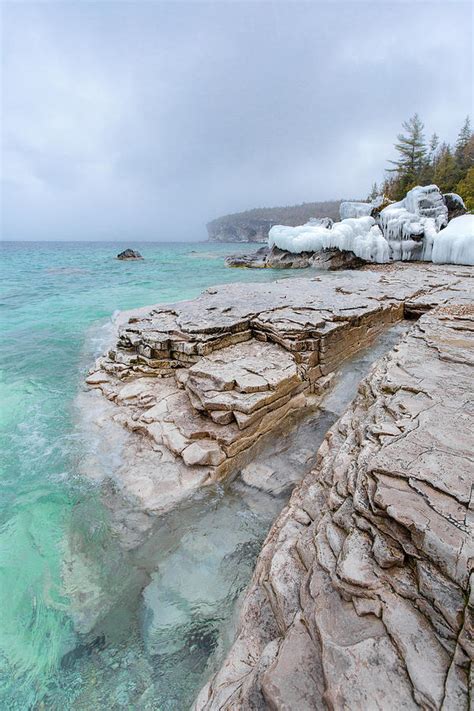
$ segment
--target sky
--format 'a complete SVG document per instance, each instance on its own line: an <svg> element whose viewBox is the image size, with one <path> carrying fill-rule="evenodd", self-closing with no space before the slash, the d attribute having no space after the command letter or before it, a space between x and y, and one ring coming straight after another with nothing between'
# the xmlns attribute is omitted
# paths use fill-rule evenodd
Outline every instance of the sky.
<svg viewBox="0 0 474 711"><path fill-rule="evenodd" d="M255 207L283 205L337 198L365 198L373 182L382 179L402 122L418 111L429 135L436 130L442 140L454 141L466 115L473 112L472 9L470 2L336 2L216 1L212 2L85 0L28 1L2 2L1 238L27 240L206 240L205 223L218 216Z"/></svg>

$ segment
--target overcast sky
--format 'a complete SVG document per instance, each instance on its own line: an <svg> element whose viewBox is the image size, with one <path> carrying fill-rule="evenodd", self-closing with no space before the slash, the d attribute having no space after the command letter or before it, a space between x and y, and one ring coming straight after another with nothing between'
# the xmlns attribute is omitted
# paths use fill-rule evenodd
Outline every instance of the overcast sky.
<svg viewBox="0 0 474 711"><path fill-rule="evenodd" d="M7 239L58 239L189 240L206 238L205 223L216 216L253 207L281 205L343 197L365 197L373 181L381 179L402 121L417 111L425 121L427 135L436 130L442 139L453 141L466 115L472 111L472 10L469 2L269 2L84 2L3 2L2 183L2 238Z"/></svg>

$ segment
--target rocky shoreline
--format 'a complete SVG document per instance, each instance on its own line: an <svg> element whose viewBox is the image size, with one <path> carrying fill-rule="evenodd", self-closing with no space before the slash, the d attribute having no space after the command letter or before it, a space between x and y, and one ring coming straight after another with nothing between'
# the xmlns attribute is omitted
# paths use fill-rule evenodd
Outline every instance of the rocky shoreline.
<svg viewBox="0 0 474 711"><path fill-rule="evenodd" d="M472 494L473 472L472 449L473 414L465 407L472 395L474 309L472 305L440 307L420 320L389 355L381 359L360 387L358 397L329 432L318 453L318 464L295 490L289 504L276 521L264 545L243 605L237 637L225 663L200 694L194 709L383 709L387 708L468 709L473 652L472 583Z"/></svg>
<svg viewBox="0 0 474 711"><path fill-rule="evenodd" d="M366 265L365 261L355 256L353 252L344 252L337 249L329 249L316 252L303 252L299 254L294 254L274 246L271 248L263 247L253 253L230 255L225 260L226 266L234 268L262 269L266 268L279 269L302 269L310 267L321 270L336 271L347 269L356 269Z"/></svg>
<svg viewBox="0 0 474 711"><path fill-rule="evenodd" d="M133 503L133 516L122 520L124 545L132 547L147 534L147 516L167 513L204 486L228 479L251 463L260 445L291 416L318 408L342 362L366 346L390 324L427 313L394 354L381 361L361 390L358 400L332 429L318 455L318 465L295 492L289 506L274 525L261 554L245 604L237 640L221 670L199 697L196 708L360 708L364 693L379 709L381 693L399 693L406 707L455 708L440 705L439 668L430 666L432 657L453 665L452 684L464 674L466 652L459 605L451 615L445 599L456 591L457 599L468 593L465 565L452 560L467 552L468 523L456 524L466 506L466 474L456 474L441 487L436 478L444 476L445 457L428 459L421 474L405 477L408 461L395 476L391 471L407 452L404 442L390 465L394 442L420 436L422 450L435 448L441 437L435 426L447 428L447 445L459 433L458 469L468 464L467 415L450 423L450 413L459 412L469 384L467 342L472 315L472 269L408 264L303 279L281 280L271 284L233 285L209 289L193 301L145 308L122 317L115 346L98 361L86 380L92 389L84 406L97 415L102 431L126 431L128 439L114 482L122 498ZM448 641L434 642L421 624L426 647L416 656L404 636L396 646L383 619L384 600L402 625L436 609L435 640L441 628ZM390 388L377 391L389 363L391 377L421 379L429 362L434 372L426 388L394 383L394 404L384 409ZM458 382L463 374L466 382L451 394L452 403L442 417L442 378ZM415 613L410 585L421 585L413 566L427 569ZM378 685L367 671L375 653L387 679ZM432 693L415 681L426 667L439 684ZM313 569L322 593L306 599L307 577ZM368 463L388 451L386 467L381 473ZM425 431L418 422L425 409L437 416ZM348 616L339 633L348 635L345 643L338 641L338 613ZM404 498L406 514L391 511L400 496ZM364 669L359 686L354 682L359 664ZM463 683L458 680L456 693L463 699ZM359 482L356 474L359 464L365 466ZM456 531L441 529L447 519ZM331 635L323 626L330 619ZM114 433L106 446L113 447Z"/></svg>

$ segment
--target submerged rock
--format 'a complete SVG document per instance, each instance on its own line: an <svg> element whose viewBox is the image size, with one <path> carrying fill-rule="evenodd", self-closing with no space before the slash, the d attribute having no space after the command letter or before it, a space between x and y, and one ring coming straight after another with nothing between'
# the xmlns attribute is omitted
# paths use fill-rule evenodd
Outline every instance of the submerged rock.
<svg viewBox="0 0 474 711"><path fill-rule="evenodd" d="M142 255L137 251L128 248L122 252L117 255L117 259L122 260L138 260L143 259Z"/></svg>
<svg viewBox="0 0 474 711"><path fill-rule="evenodd" d="M471 458L474 418L464 406L470 395L474 363L474 309L472 305L442 307L423 317L390 354L379 361L359 388L359 396L329 432L319 450L316 467L302 482L269 533L244 600L235 641L223 665L201 692L194 708L201 711L260 708L285 709L347 709L386 708L388 703L402 709L468 709L469 700L469 668L473 657L470 571L473 551L474 532L469 510L473 478Z"/></svg>

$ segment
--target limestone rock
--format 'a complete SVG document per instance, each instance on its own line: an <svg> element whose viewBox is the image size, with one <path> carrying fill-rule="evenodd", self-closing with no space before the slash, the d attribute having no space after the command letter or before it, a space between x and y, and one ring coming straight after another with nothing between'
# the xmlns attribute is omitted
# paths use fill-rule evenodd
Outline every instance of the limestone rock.
<svg viewBox="0 0 474 711"><path fill-rule="evenodd" d="M439 304L469 304L470 270L461 267L410 266L388 271L374 269L343 274L336 278L322 275L309 279L280 280L271 284L237 284L211 288L193 301L144 308L119 317L116 343L99 359L86 380L93 390L100 392L110 407L103 413L96 398L90 398L90 413L97 412L97 425L105 437L110 419L113 423L110 448L116 448L117 431L121 428L131 437L113 479L123 495L144 511L163 514L202 486L230 476L250 464L260 443L295 413L316 407L326 392L339 365L373 340L381 331L407 314L417 316ZM373 423L371 438L380 445L404 432L399 422L386 419ZM388 568L398 556L387 543L377 539L377 557ZM422 394L413 401L403 403L407 409L425 406ZM377 480L378 497L386 496L383 477ZM283 488L285 482L268 482L274 491Z"/></svg>
<svg viewBox="0 0 474 711"><path fill-rule="evenodd" d="M197 697L194 709L384 709L467 709L469 704L469 677L472 660L472 573L474 530L471 512L473 483L472 440L474 413L466 404L472 399L474 336L474 306L441 306L422 318L395 349L377 363L359 389L359 396L330 430L318 453L317 466L294 491L289 504L274 524L263 547L242 608L236 639L223 665Z"/></svg>

